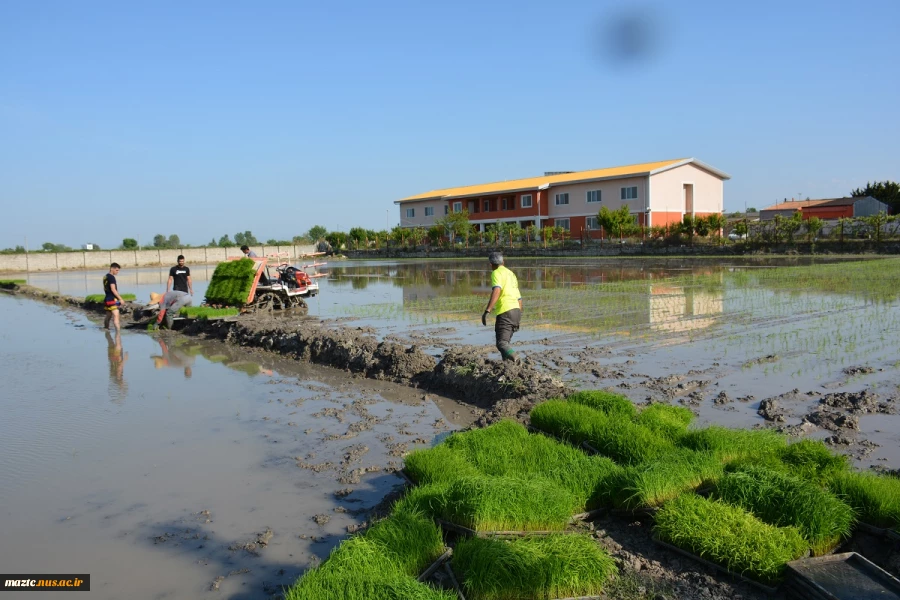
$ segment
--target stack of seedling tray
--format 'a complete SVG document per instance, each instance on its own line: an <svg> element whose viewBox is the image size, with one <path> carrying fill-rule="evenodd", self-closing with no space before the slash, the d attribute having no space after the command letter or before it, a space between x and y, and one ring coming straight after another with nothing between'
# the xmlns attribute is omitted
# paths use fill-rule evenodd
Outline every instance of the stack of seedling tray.
<svg viewBox="0 0 900 600"><path fill-rule="evenodd" d="M246 258L238 260L231 260L220 263L215 269L206 292L206 304L213 306L224 306L241 307L247 304L250 300L249 296L261 262Z"/></svg>
<svg viewBox="0 0 900 600"><path fill-rule="evenodd" d="M796 561L788 564L788 571L784 588L788 597L812 600L900 600L900 581L885 571L858 554L854 552Z"/></svg>

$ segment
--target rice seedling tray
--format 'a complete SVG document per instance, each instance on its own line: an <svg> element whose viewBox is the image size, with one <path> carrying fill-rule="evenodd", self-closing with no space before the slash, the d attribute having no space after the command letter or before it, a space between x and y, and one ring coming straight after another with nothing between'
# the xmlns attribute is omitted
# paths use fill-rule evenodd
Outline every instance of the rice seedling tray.
<svg viewBox="0 0 900 600"><path fill-rule="evenodd" d="M438 524L445 529L469 537L479 537L483 538L498 537L514 537L537 536L543 536L555 534L561 534L572 533L565 531L552 531L548 530L526 531L477 531L470 528L440 519L434 519Z"/></svg>
<svg viewBox="0 0 900 600"><path fill-rule="evenodd" d="M448 548L445 552L438 557L417 579L420 582L424 582L448 561L452 555L452 549Z"/></svg>
<svg viewBox="0 0 900 600"><path fill-rule="evenodd" d="M663 541L654 536L652 539L657 545L682 555L706 566L728 575L733 578L749 584L767 593L772 594L776 592L778 588L777 586L769 586L734 572L722 566L700 557L688 551Z"/></svg>
<svg viewBox="0 0 900 600"><path fill-rule="evenodd" d="M442 565L446 572L450 581L456 592L459 600L467 600L457 580L449 562L442 563ZM557 598L552 600L603 600L604 596L595 595L590 596L583 596L573 597Z"/></svg>
<svg viewBox="0 0 900 600"><path fill-rule="evenodd" d="M895 540L900 540L900 533L898 533L892 529L877 527L861 521L856 523L856 528L866 533Z"/></svg>
<svg viewBox="0 0 900 600"><path fill-rule="evenodd" d="M812 600L900 600L900 581L862 556L854 552L798 560L787 563L787 576L784 587L789 597L802 598Z"/></svg>
<svg viewBox="0 0 900 600"><path fill-rule="evenodd" d="M655 507L640 507L632 509L626 508L615 508L611 510L612 514L619 516L636 517L651 517L657 513L660 509L660 507L653 506Z"/></svg>

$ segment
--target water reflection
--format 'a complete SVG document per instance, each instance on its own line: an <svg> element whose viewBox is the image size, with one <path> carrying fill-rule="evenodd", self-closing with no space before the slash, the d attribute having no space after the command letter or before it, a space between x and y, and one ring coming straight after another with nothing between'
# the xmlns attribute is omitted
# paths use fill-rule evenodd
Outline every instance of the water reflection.
<svg viewBox="0 0 900 600"><path fill-rule="evenodd" d="M108 346L109 380L108 390L111 401L117 404L123 404L128 392L128 386L124 376L124 365L128 358L128 353L124 351L120 332L116 331L115 336L106 330L105 334Z"/></svg>
<svg viewBox="0 0 900 600"><path fill-rule="evenodd" d="M195 361L195 356L190 355L183 352L175 346L170 347L161 336L156 339L160 347L161 355L150 355L156 369L169 368L174 368L183 369L184 376L189 379L192 375L192 367Z"/></svg>

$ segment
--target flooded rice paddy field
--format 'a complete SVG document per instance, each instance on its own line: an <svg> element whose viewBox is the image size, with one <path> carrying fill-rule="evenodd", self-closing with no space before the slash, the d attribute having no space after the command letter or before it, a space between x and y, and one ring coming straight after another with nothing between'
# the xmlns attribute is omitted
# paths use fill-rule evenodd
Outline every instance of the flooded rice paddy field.
<svg viewBox="0 0 900 600"><path fill-rule="evenodd" d="M22 299L0 296L0 334L5 394L0 406L8 417L0 425L0 526L0 561L15 572L41 564L44 571L91 572L94 597L198 598L217 592L228 598L267 598L328 552L400 480L391 474L405 450L431 443L443 432L468 425L476 416L466 406L401 386L358 379L335 370L178 335L160 338L126 330L118 341L82 315ZM649 399L688 405L704 421L744 427L765 425L830 441L866 465L900 466L900 419L895 410L900 389L900 259L510 259L507 264L518 276L525 304L522 327L513 342L532 365L581 388L612 388L641 403ZM379 338L418 346L437 356L447 347L466 345L476 354L497 358L492 329L479 324L490 289L487 261L434 260L378 262L336 261L322 269L321 294L310 302L310 317L373 331ZM100 292L101 271L29 274L30 285L75 296ZM121 291L143 297L165 288L166 269L124 269L119 277ZM196 297L201 298L214 267L192 267Z"/></svg>

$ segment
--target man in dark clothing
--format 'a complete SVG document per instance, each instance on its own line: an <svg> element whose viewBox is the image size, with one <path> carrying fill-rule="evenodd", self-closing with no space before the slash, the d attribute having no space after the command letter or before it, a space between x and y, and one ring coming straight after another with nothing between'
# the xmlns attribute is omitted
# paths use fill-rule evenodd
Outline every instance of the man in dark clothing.
<svg viewBox="0 0 900 600"><path fill-rule="evenodd" d="M170 268L169 277L167 282L166 293L171 289L187 293L193 296L192 281L189 267L185 266L185 259L183 255L177 256L177 265Z"/></svg>
<svg viewBox="0 0 900 600"><path fill-rule="evenodd" d="M104 322L104 328L108 330L111 322L112 320L117 333L120 329L119 308L125 303L118 291L116 275L119 273L121 266L117 263L112 263L108 272L103 278L103 287L105 294L104 305L105 303L106 316Z"/></svg>

